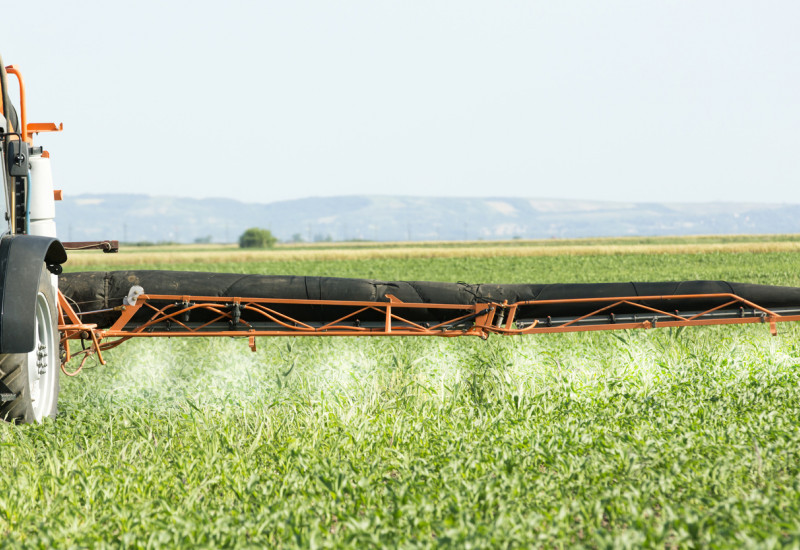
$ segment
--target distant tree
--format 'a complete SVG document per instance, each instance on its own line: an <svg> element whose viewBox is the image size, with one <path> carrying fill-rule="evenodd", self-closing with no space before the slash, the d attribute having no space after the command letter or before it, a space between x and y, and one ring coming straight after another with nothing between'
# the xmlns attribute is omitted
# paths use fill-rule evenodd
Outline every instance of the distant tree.
<svg viewBox="0 0 800 550"><path fill-rule="evenodd" d="M270 248L274 246L277 241L276 237L272 235L271 231L266 229L253 227L246 230L239 238L239 244L240 248Z"/></svg>
<svg viewBox="0 0 800 550"><path fill-rule="evenodd" d="M208 235L204 237L198 237L194 239L194 243L197 244L208 244L212 242L212 235Z"/></svg>
<svg viewBox="0 0 800 550"><path fill-rule="evenodd" d="M296 243L300 243L304 242L304 240L301 233L296 233L292 235L291 242Z"/></svg>
<svg viewBox="0 0 800 550"><path fill-rule="evenodd" d="M318 233L314 235L313 241L316 242L330 242L333 240L331 235L329 234L324 234Z"/></svg>

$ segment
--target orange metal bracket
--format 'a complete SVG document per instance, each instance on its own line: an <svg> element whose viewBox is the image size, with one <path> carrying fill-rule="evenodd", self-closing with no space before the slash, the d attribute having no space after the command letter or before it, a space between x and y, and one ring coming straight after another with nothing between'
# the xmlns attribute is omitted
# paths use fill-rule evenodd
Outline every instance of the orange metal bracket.
<svg viewBox="0 0 800 550"><path fill-rule="evenodd" d="M58 124L52 123L28 123L26 129L28 133L53 132L58 132L63 131L63 123Z"/></svg>
<svg viewBox="0 0 800 550"><path fill-rule="evenodd" d="M68 376L74 376L81 372L87 359L96 352L99 361L102 365L106 364L101 351L102 347L98 336L97 325L82 323L62 293L58 291L58 310L60 341L64 354L62 358L61 369ZM88 350L84 348L79 354L83 354L84 356L78 368L71 372L66 369L66 365L72 358L68 341L77 338L83 340L91 339L91 346Z"/></svg>

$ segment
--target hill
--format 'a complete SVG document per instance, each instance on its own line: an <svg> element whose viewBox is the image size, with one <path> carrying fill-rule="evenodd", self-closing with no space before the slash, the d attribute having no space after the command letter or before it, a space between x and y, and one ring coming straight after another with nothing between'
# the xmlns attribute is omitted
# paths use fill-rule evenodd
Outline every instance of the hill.
<svg viewBox="0 0 800 550"><path fill-rule="evenodd" d="M578 238L583 237L731 234L800 233L800 205L753 203L635 203L499 197L481 198L463 198L388 196L348 196L300 199L261 204L218 198L204 199L126 194L92 194L67 197L57 205L57 220L60 237L65 240L117 239L122 241L233 242L246 228L254 226L269 228L279 239L326 240L430 240Z"/></svg>

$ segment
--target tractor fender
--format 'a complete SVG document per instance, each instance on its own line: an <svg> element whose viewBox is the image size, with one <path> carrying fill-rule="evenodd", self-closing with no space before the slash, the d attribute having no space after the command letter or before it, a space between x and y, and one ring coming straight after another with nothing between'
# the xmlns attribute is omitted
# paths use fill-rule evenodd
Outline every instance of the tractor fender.
<svg viewBox="0 0 800 550"><path fill-rule="evenodd" d="M46 263L51 272L59 273L61 264L67 260L66 250L58 239L51 237L24 235L8 235L0 239L0 353L27 353L33 350L35 343L35 311L36 299L43 262Z"/></svg>

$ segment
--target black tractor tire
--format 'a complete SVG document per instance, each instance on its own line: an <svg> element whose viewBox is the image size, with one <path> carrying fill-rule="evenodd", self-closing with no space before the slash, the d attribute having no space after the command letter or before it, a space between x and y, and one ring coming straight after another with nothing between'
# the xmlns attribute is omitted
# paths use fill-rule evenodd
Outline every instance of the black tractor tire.
<svg viewBox="0 0 800 550"><path fill-rule="evenodd" d="M52 276L43 264L39 279L35 310L36 320L35 327L36 337L34 350L26 354L0 354L0 380L6 387L0 387L4 393L0 398L0 419L17 423L38 423L45 417L55 418L57 410L57 400L59 391L60 363L56 288L51 280Z"/></svg>

